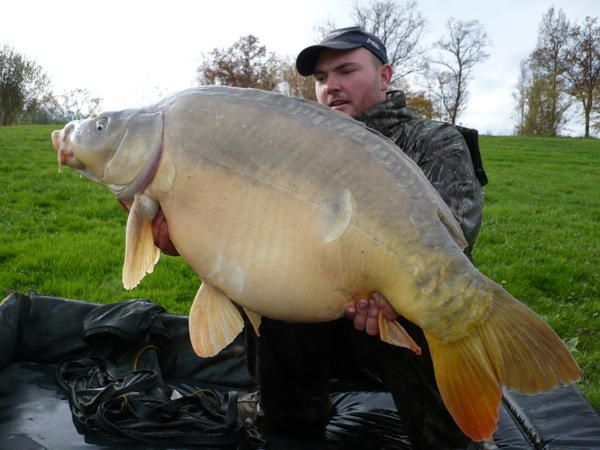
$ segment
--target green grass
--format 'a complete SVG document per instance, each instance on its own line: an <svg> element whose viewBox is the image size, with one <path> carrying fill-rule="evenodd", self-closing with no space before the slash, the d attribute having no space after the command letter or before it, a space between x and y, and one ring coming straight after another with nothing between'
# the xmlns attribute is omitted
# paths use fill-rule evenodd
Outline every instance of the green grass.
<svg viewBox="0 0 600 450"><path fill-rule="evenodd" d="M484 221L474 252L475 263L481 271L496 281L502 283L514 295L543 317L568 344L583 370L585 379L579 386L596 410L600 412L600 146L600 140L564 138L483 137L480 142L485 167L490 180L485 189Z"/></svg>
<svg viewBox="0 0 600 450"><path fill-rule="evenodd" d="M482 272L506 286L508 290L545 318L572 349L584 372L585 380L578 386L600 413L600 187L600 141L564 138L483 137L481 143L484 162L490 181L487 187L483 226L474 253L475 262ZM200 282L196 274L179 258L163 256L152 275L146 277L138 288L130 292L122 289L121 276L126 215L106 188L82 179L67 167L62 174L57 173L56 154L52 149L49 136L53 126L0 127L0 289L24 292L31 290L44 294L107 303L134 297L152 299L173 313L186 314Z"/></svg>
<svg viewBox="0 0 600 450"><path fill-rule="evenodd" d="M57 126L0 127L0 226L3 238L0 242L0 289L24 292L31 290L44 294L107 303L133 297L151 299L163 305L172 313L187 314L200 282L198 276L179 258L163 256L151 276L147 276L139 287L132 291L124 291L121 281L126 213L106 188L83 179L68 167L58 174L57 158L49 140L50 132Z"/></svg>

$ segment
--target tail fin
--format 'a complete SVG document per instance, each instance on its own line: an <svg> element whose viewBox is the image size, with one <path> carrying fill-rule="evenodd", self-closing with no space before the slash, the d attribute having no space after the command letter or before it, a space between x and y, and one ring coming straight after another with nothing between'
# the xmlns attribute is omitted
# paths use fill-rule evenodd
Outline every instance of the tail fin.
<svg viewBox="0 0 600 450"><path fill-rule="evenodd" d="M495 430L499 414L502 384L524 393L532 393L545 391L580 380L582 375L579 367L564 344L556 334L543 320L499 286L489 280L493 301L488 315L481 323L473 328L471 334L460 341L445 343L426 335L432 356L436 380L445 405L462 431L473 440L478 441L490 438Z"/></svg>

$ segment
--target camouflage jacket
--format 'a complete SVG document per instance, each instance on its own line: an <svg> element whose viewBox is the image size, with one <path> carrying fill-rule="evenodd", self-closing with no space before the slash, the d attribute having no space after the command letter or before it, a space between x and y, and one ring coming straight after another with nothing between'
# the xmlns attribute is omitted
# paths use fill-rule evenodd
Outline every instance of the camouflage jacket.
<svg viewBox="0 0 600 450"><path fill-rule="evenodd" d="M482 221L483 197L482 186L476 178L468 148L460 132L450 124L420 118L410 111L406 105L404 93L400 91L388 92L388 97L385 101L374 106L361 114L357 119L395 142L423 171L426 176L450 208L460 225L469 245L465 252L469 254L475 242Z"/></svg>

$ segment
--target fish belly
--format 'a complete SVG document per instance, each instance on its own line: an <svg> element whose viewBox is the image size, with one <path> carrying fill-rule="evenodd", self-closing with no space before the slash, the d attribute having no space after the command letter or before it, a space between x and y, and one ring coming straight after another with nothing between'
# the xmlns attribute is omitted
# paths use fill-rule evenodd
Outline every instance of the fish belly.
<svg viewBox="0 0 600 450"><path fill-rule="evenodd" d="M219 288L238 304L258 313L276 319L296 322L313 322L331 320L342 316L344 307L359 293L370 292L379 282L371 274L379 254L373 247L370 239L350 223L337 239L327 241L328 230L319 207L306 199L266 183L250 182L225 170L204 171L198 168L187 168L178 176L171 195L160 202L169 223L171 238L181 255L203 280Z"/></svg>

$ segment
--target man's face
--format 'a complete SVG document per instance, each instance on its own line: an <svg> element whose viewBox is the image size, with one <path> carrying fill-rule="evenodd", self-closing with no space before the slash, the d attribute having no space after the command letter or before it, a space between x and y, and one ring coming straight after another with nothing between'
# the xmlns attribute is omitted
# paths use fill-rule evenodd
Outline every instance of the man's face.
<svg viewBox="0 0 600 450"><path fill-rule="evenodd" d="M349 116L356 117L372 106L384 100L391 75L391 69L389 65L376 64L374 57L367 49L361 47L356 49L346 50L340 50L324 49L320 54L315 67L315 89L318 102L322 104Z"/></svg>

